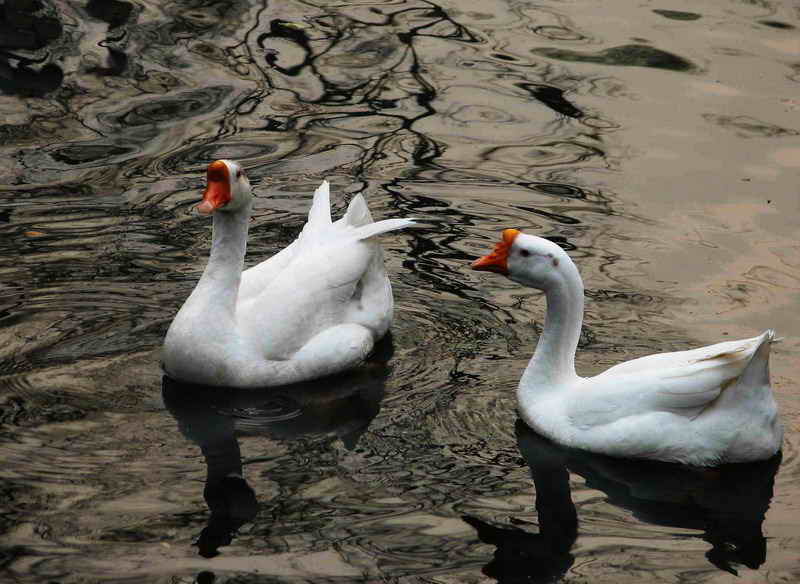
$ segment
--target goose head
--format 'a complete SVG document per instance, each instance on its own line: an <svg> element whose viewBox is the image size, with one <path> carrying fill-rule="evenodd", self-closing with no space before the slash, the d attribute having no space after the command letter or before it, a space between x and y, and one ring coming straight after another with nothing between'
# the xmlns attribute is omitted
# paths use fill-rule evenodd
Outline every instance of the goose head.
<svg viewBox="0 0 800 584"><path fill-rule="evenodd" d="M224 212L232 212L246 207L252 199L252 191L249 181L242 168L238 163L228 160L216 160L207 167L207 184L202 200L197 206L198 212L204 215L210 215L217 211Z"/></svg>
<svg viewBox="0 0 800 584"><path fill-rule="evenodd" d="M494 251L478 259L471 264L472 269L480 271L490 271L505 275L517 283L545 291L559 284L574 267L570 258L558 245L544 238L526 234L514 229L505 229L502 233L501 241L496 244Z"/></svg>

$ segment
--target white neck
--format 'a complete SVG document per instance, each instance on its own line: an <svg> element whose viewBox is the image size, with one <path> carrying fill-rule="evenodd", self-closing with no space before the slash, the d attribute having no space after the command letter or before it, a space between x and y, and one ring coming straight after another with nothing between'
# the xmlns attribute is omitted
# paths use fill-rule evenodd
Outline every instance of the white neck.
<svg viewBox="0 0 800 584"><path fill-rule="evenodd" d="M577 269L571 261L562 261L555 283L546 290L547 309L544 329L538 343L534 354L523 375L520 386L529 392L543 392L577 379L574 363L575 353L580 335L584 308L583 285Z"/></svg>
<svg viewBox="0 0 800 584"><path fill-rule="evenodd" d="M197 297L200 301L213 303L214 313L219 314L234 315L245 255L249 222L251 211L251 204L246 204L234 211L217 211L213 216L213 226L212 245L209 260L205 270L192 295Z"/></svg>

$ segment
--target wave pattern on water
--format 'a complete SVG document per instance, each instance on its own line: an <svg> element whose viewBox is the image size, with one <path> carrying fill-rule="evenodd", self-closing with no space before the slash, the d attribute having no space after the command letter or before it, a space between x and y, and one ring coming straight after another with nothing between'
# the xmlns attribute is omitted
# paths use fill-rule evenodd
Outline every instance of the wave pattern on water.
<svg viewBox="0 0 800 584"><path fill-rule="evenodd" d="M468 271L468 263L494 244L502 228L517 227L551 237L578 259L587 282L587 321L580 340L579 367L585 373L646 352L687 348L671 312L684 300L668 285L643 282L642 248L659 245L647 231L657 221L607 187L626 154L618 142L626 121L608 113L608 103L635 103L640 97L616 72L634 66L655 74L702 78L707 64L643 40L610 41L567 5L516 1L475 3L405 0L326 3L257 1L9 2L0 7L0 154L6 162L0 172L0 325L0 572L19 582L96 581L415 582L555 581L560 578L616 582L714 580L719 571L755 570L791 540L764 540L760 531L767 503L785 510L794 504L799 467L795 433L790 432L776 479L772 466L745 481L759 496L732 498L751 511L751 541L731 540L724 521L710 527L702 503L656 499L675 514L668 523L653 510L659 474L644 466L634 482L627 467L565 454L515 428L515 387L543 324L542 295ZM392 349L354 378L267 396L184 387L160 378L158 351L166 326L201 274L210 243L210 225L193 213L210 160L239 159L250 175L257 196L246 262L252 264L286 246L299 232L318 181L331 179L337 215L355 193L364 192L375 218L414 216L420 226L383 240L397 301ZM715 292L734 306L796 283L789 263L783 273L760 266ZM701 119L746 140L793 139L797 130L750 115L708 113ZM706 15L657 9L658 25L687 26L711 20ZM771 14L759 14L760 25L781 33L787 26ZM693 495L722 492L709 477ZM780 559L773 571L779 578L797 568Z"/></svg>

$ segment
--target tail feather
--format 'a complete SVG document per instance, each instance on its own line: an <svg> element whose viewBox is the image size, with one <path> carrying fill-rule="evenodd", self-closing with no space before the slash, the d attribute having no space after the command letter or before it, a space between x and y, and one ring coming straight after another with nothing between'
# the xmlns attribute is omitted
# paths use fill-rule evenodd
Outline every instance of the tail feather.
<svg viewBox="0 0 800 584"><path fill-rule="evenodd" d="M313 196L311 208L309 209L307 221L297 239L298 249L307 249L313 247L324 240L328 237L332 224L330 209L330 190L328 181L323 181L315 191Z"/></svg>
<svg viewBox="0 0 800 584"><path fill-rule="evenodd" d="M772 400L771 393L769 370L770 345L775 336L773 330L767 330L760 337L750 359L738 377L733 379L731 383L723 388L719 396L714 404L714 408L744 408L748 403L755 404L765 399Z"/></svg>
<svg viewBox="0 0 800 584"><path fill-rule="evenodd" d="M331 224L330 203L330 190L328 181L324 180L314 193L311 209L309 211L307 225L313 229Z"/></svg>
<svg viewBox="0 0 800 584"><path fill-rule="evenodd" d="M770 345L776 339L773 330L767 330L758 339L754 352L741 374L728 388L724 388L720 395L708 411L724 414L717 417L717 422L728 427L730 436L726 449L720 456L722 462L745 462L766 459L773 455L780 449L783 436L783 427L779 421L777 404L772 393L769 376L769 361Z"/></svg>
<svg viewBox="0 0 800 584"><path fill-rule="evenodd" d="M344 237L348 239L363 240L390 231L407 227L415 222L409 219L390 219L374 222L372 216L362 195L357 195L352 199L344 216L334 224L331 220L329 183L324 180L314 194L312 206L309 212L307 222L298 238L301 250L327 244L333 239Z"/></svg>
<svg viewBox="0 0 800 584"><path fill-rule="evenodd" d="M739 379L739 383L747 385L753 385L762 384L769 385L769 366L770 346L775 338L774 330L770 329L762 334L748 364L745 367Z"/></svg>
<svg viewBox="0 0 800 584"><path fill-rule="evenodd" d="M415 221L411 219L386 219L359 227L354 231L355 239L360 240L366 239L383 233L404 228L415 224Z"/></svg>
<svg viewBox="0 0 800 584"><path fill-rule="evenodd" d="M353 227L358 227L372 223L374 221L368 208L364 198L360 193L351 200L344 218L346 224Z"/></svg>

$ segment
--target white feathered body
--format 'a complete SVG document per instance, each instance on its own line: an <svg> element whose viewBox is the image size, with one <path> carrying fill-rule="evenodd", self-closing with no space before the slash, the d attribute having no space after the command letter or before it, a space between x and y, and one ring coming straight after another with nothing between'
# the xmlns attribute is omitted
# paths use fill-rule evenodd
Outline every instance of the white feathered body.
<svg viewBox="0 0 800 584"><path fill-rule="evenodd" d="M533 356L521 378L517 392L520 418L534 430L562 445L620 457L650 459L706 466L768 459L780 449L783 435L769 381L769 354L774 335L771 329L754 338L724 342L691 350L651 355L621 363L594 377L584 378L576 375L574 358L583 319L584 287L577 268L565 251L552 241L508 229L494 252L472 263L475 269L497 271L524 285L544 290L548 302L545 325Z"/></svg>
<svg viewBox="0 0 800 584"><path fill-rule="evenodd" d="M391 286L385 271L382 251L374 236L413 224L411 220L395 219L373 222L364 200L359 194L352 200L344 217L335 222L331 221L328 183L326 181L315 193L307 224L296 240L273 257L243 272L241 266L246 238L236 231L235 218L215 218L215 234L210 262L201 280L172 323L165 340L164 367L168 374L182 380L213 385L244 387L265 387L289 384L333 374L355 367L366 358L376 341L386 334L392 321L393 303ZM238 258L238 271L230 266Z"/></svg>
<svg viewBox="0 0 800 584"><path fill-rule="evenodd" d="M651 355L619 364L592 378L580 378L540 391L522 381L518 389L520 416L533 429L561 444L610 455L671 461L701 466L762 460L775 454L781 445L783 433L777 414L777 406L770 390L768 362L772 330L754 338L720 343L692 350Z"/></svg>

